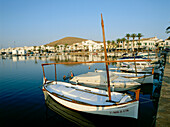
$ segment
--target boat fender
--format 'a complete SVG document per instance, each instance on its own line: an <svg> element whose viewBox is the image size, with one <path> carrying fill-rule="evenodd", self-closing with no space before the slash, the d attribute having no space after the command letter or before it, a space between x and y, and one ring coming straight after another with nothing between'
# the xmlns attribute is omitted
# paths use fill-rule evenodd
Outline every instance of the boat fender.
<svg viewBox="0 0 170 127"><path fill-rule="evenodd" d="M89 68L90 70L90 65Z"/></svg>
<svg viewBox="0 0 170 127"><path fill-rule="evenodd" d="M66 76L64 74L63 79L64 80L66 80Z"/></svg>
<svg viewBox="0 0 170 127"><path fill-rule="evenodd" d="M152 69L152 76L154 73L154 66Z"/></svg>
<svg viewBox="0 0 170 127"><path fill-rule="evenodd" d="M74 76L74 75L71 70L71 78L75 77Z"/></svg>

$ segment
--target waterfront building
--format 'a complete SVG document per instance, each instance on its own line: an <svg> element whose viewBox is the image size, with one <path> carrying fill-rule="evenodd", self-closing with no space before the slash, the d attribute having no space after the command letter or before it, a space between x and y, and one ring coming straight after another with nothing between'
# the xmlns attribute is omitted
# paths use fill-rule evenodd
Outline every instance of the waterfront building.
<svg viewBox="0 0 170 127"><path fill-rule="evenodd" d="M149 48L151 50L155 49L155 45L158 43L164 41L161 39L156 38L158 37L153 37L149 38L144 38L140 39L140 43L139 44L139 40L134 40L134 46L133 48L133 43L131 39L129 43L129 48L132 49L138 49L139 48L144 49L148 49ZM127 48L127 44L126 42L124 46L125 48L126 50Z"/></svg>
<svg viewBox="0 0 170 127"><path fill-rule="evenodd" d="M11 47L4 49L0 49L0 54L7 54L20 55L24 55L32 53L36 54L46 52L54 53L56 52L60 53L65 52L98 52L103 51L103 47L104 47L103 43L98 41L88 40L82 39L82 40L78 42L78 41L74 43L74 41L71 41L73 42L69 44L69 40L67 43L67 40L63 43L48 46L50 45L46 44L48 45L32 46L28 46L11 48ZM129 42L129 48L128 50L138 49L138 48L142 50L147 50L148 48L151 50L155 50L158 46L160 50L170 47L170 37L164 40L160 39L159 39L156 37L152 37L150 38L144 38L140 39L140 44L138 39L134 40L134 47L131 39ZM117 50L118 51L123 51L121 50L127 51L127 46L128 44L126 40L124 41L119 42L121 43L106 43L106 47L111 51L114 51L116 48Z"/></svg>
<svg viewBox="0 0 170 127"><path fill-rule="evenodd" d="M97 42L90 40L86 40L88 41L82 41L82 45L88 48L86 49L89 49L89 52L95 52L101 50L102 50L103 46L104 47L103 43L99 42Z"/></svg>
<svg viewBox="0 0 170 127"><path fill-rule="evenodd" d="M14 49L12 51L12 55L18 55L18 50Z"/></svg>
<svg viewBox="0 0 170 127"><path fill-rule="evenodd" d="M25 49L20 49L22 50L18 50L18 55L26 55L26 53L27 53Z"/></svg>

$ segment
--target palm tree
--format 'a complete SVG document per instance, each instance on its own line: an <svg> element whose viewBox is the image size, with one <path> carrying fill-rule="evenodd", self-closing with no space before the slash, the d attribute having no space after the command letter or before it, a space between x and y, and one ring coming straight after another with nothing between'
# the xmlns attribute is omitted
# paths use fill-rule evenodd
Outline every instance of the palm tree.
<svg viewBox="0 0 170 127"><path fill-rule="evenodd" d="M58 45L57 48L57 53L60 47Z"/></svg>
<svg viewBox="0 0 170 127"><path fill-rule="evenodd" d="M125 38L126 37L128 41L127 42L127 53L129 49L129 39L131 35L129 34L130 33L126 34Z"/></svg>
<svg viewBox="0 0 170 127"><path fill-rule="evenodd" d="M142 37L144 36L140 33L137 34L139 35L137 35L139 43L138 44L138 52L141 44L140 41L141 37Z"/></svg>
<svg viewBox="0 0 170 127"><path fill-rule="evenodd" d="M55 52L56 52L57 44L54 45Z"/></svg>
<svg viewBox="0 0 170 127"><path fill-rule="evenodd" d="M120 48L120 45L121 39L118 38L117 40L118 46ZM119 49L119 50L120 50L120 49Z"/></svg>
<svg viewBox="0 0 170 127"><path fill-rule="evenodd" d="M85 51L86 45L83 45L84 49L84 53Z"/></svg>
<svg viewBox="0 0 170 127"><path fill-rule="evenodd" d="M127 52L128 54L128 50L129 46L128 47L129 43L129 40L126 40L127 48Z"/></svg>
<svg viewBox="0 0 170 127"><path fill-rule="evenodd" d="M115 41L113 39L112 42L111 42L114 49L115 43Z"/></svg>
<svg viewBox="0 0 170 127"><path fill-rule="evenodd" d="M77 46L79 45L76 44L74 45L76 50L77 50Z"/></svg>
<svg viewBox="0 0 170 127"><path fill-rule="evenodd" d="M64 50L65 52L68 44L66 43L64 47Z"/></svg>
<svg viewBox="0 0 170 127"><path fill-rule="evenodd" d="M46 48L47 46L48 45L44 45L45 49L45 52L47 52Z"/></svg>
<svg viewBox="0 0 170 127"><path fill-rule="evenodd" d="M124 44L126 39L124 38L121 39L121 40L123 43L123 47L124 49Z"/></svg>
<svg viewBox="0 0 170 127"><path fill-rule="evenodd" d="M92 45L92 51L93 53L93 49L94 45Z"/></svg>
<svg viewBox="0 0 170 127"><path fill-rule="evenodd" d="M167 34L170 33L170 26L166 28L166 32Z"/></svg>
<svg viewBox="0 0 170 127"><path fill-rule="evenodd" d="M39 53L41 53L41 46L39 46Z"/></svg>
<svg viewBox="0 0 170 127"><path fill-rule="evenodd" d="M32 46L34 47L34 51L36 51L36 47L38 46Z"/></svg>
<svg viewBox="0 0 170 127"><path fill-rule="evenodd" d="M131 36L133 40L133 51L134 49L134 42L136 36L138 36L134 33L132 34L131 35Z"/></svg>
<svg viewBox="0 0 170 127"><path fill-rule="evenodd" d="M111 41L109 40L107 41L108 47L108 51L109 53L109 48Z"/></svg>

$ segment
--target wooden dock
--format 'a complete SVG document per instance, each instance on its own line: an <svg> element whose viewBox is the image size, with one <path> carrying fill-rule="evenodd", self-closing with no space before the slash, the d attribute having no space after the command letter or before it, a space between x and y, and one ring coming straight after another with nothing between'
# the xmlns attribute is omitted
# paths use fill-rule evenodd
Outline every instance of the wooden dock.
<svg viewBox="0 0 170 127"><path fill-rule="evenodd" d="M158 106L157 116L156 121L156 127L166 127L170 126L170 52L168 52L166 56L166 61L165 66L163 79L162 84L160 95Z"/></svg>

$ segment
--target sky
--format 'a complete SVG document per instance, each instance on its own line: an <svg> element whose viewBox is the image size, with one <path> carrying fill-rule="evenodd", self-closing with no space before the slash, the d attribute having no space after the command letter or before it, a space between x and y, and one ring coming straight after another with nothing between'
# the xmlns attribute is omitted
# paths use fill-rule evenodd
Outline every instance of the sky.
<svg viewBox="0 0 170 127"><path fill-rule="evenodd" d="M145 38L152 37L156 36L161 39L166 39L169 35L165 33L166 28L170 25L170 0L0 0L0 49L9 47L30 46L37 46L46 44L65 37L77 37L99 41L102 41L101 14L102 12L104 21L105 29L106 40L115 40L118 38L122 38L128 33L132 34L133 33L142 33L144 39Z"/></svg>

